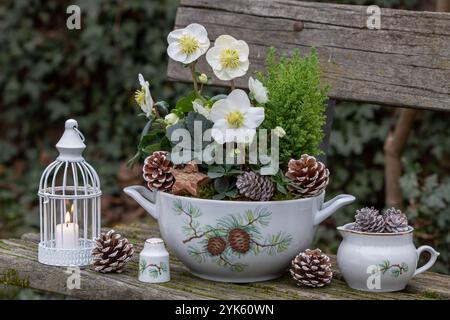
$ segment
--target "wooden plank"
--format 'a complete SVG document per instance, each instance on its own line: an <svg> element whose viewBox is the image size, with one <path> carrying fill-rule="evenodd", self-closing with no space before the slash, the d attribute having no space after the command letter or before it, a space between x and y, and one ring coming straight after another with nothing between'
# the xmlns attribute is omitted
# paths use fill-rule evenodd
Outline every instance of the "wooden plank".
<svg viewBox="0 0 450 320"><path fill-rule="evenodd" d="M335 99L367 102L400 107L420 108L433 110L450 111L450 13L434 12L420 12L385 9L381 10L381 30L369 30L366 26L367 15L365 6L343 5L285 0L274 1L270 0L182 0L177 13L175 28L181 28L192 22L200 23L207 28L211 41L223 34L229 34L250 44L250 71L247 76L238 79L237 86L247 87L247 77L257 70L263 70L268 47L273 46L284 52L289 52L298 47L304 54L313 46L317 48L322 71L324 83L331 85L330 97ZM178 63L171 60L168 67L168 77L173 80L190 81L190 73ZM199 64L200 71L213 74L203 58ZM300 20L304 25L303 31L295 31L295 26ZM223 85L225 84L213 77L213 84Z"/></svg>
<svg viewBox="0 0 450 320"><path fill-rule="evenodd" d="M184 266L172 255L170 264L172 280L164 284L145 284L137 281L138 265L138 254L135 255L123 274L101 274L93 271L91 267L84 268L81 273L81 289L68 290L66 284L68 275L65 268L46 266L37 262L37 243L39 238L37 234L26 234L19 240L0 240L0 282L25 285L40 290L63 294L82 299L236 299L240 300L255 299L450 299L450 276L428 273L417 276L403 292L373 294L354 290L347 287L337 270L335 278L330 286L316 290L298 288L288 275L276 280L245 285L220 283L200 279L191 275ZM146 238L159 236L156 222L149 219L147 223L124 226L114 228L132 241L139 253ZM15 274L17 277L7 277L6 274Z"/></svg>

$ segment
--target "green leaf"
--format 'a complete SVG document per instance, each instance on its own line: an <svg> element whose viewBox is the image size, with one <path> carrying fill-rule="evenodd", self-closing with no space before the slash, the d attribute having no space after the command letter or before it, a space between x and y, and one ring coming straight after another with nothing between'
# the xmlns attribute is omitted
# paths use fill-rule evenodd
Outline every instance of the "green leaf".
<svg viewBox="0 0 450 320"><path fill-rule="evenodd" d="M151 118L144 127L141 133L141 139L146 135L147 135L152 125L154 119L152 118Z"/></svg>
<svg viewBox="0 0 450 320"><path fill-rule="evenodd" d="M193 108L192 102L196 99L196 96L194 92L193 92L189 94L189 95L182 98L177 101L175 109L180 112L185 113L192 111L194 111Z"/></svg>
<svg viewBox="0 0 450 320"><path fill-rule="evenodd" d="M208 169L208 173L207 173L210 178L213 179L219 178L224 176L225 170L222 166L210 166Z"/></svg>
<svg viewBox="0 0 450 320"><path fill-rule="evenodd" d="M171 138L174 131L178 129L186 129L186 125L184 121L185 120L180 120L175 124L166 128L166 132L165 134L168 139L172 144L176 144L180 142L181 142L181 137L179 141L173 140L172 142Z"/></svg>
<svg viewBox="0 0 450 320"><path fill-rule="evenodd" d="M142 149L143 152L147 154L152 154L157 151L161 151L161 145L158 143L154 143L156 144L149 145Z"/></svg>
<svg viewBox="0 0 450 320"><path fill-rule="evenodd" d="M230 184L231 186L229 179L226 177L222 177L214 180L214 187L216 191L220 194L227 192L230 188Z"/></svg>
<svg viewBox="0 0 450 320"><path fill-rule="evenodd" d="M169 104L165 101L158 101L154 106L158 112L160 116L160 117L164 118L169 112L169 108L170 108Z"/></svg>
<svg viewBox="0 0 450 320"><path fill-rule="evenodd" d="M280 193L287 194L287 190L285 186L281 184L276 183L278 184L276 184L277 189Z"/></svg>
<svg viewBox="0 0 450 320"><path fill-rule="evenodd" d="M226 195L224 193L220 193L213 196L214 201L215 200L220 200L224 199Z"/></svg>

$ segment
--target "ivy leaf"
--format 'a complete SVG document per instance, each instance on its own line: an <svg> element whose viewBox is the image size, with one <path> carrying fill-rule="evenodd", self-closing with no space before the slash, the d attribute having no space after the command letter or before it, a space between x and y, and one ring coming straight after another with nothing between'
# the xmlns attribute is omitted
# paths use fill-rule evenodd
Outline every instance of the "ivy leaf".
<svg viewBox="0 0 450 320"><path fill-rule="evenodd" d="M225 169L221 166L209 166L207 175L212 179L214 179L218 178L223 177L225 173Z"/></svg>
<svg viewBox="0 0 450 320"><path fill-rule="evenodd" d="M214 180L214 186L215 190L219 193L223 193L223 194L228 191L230 187L230 183L229 179L225 177L221 177Z"/></svg>
<svg viewBox="0 0 450 320"><path fill-rule="evenodd" d="M177 144L181 142L182 140L181 136L178 141L176 140L172 140L172 135L175 130L180 129L186 129L186 125L184 121L182 120L181 120L177 122L177 123L166 128L166 136L171 143L173 144Z"/></svg>

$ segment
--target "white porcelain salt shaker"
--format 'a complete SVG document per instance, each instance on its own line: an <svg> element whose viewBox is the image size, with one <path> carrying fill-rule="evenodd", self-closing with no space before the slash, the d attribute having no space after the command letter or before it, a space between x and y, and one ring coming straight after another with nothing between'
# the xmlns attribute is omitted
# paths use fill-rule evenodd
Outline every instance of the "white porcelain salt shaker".
<svg viewBox="0 0 450 320"><path fill-rule="evenodd" d="M144 247L140 254L139 265L139 281L149 283L157 283L166 282L170 281L169 258L169 254L165 247L163 240L159 238L150 238L145 241Z"/></svg>

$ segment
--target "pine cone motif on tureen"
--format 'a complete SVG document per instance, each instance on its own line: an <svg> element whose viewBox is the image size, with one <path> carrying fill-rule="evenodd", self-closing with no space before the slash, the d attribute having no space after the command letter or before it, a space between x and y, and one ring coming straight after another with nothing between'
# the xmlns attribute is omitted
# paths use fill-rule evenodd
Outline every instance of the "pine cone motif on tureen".
<svg viewBox="0 0 450 320"><path fill-rule="evenodd" d="M228 241L231 247L236 251L242 253L246 253L250 248L250 243L251 239L249 233L246 231L240 228L235 228L231 230L230 229L228 237Z"/></svg>
<svg viewBox="0 0 450 320"><path fill-rule="evenodd" d="M329 181L329 171L323 163L319 161L317 161L315 157L303 154L299 160L291 159L288 164L288 171L286 172L286 176L295 182L293 186L289 186L290 190L299 197L314 197L321 193L326 187Z"/></svg>
<svg viewBox="0 0 450 320"><path fill-rule="evenodd" d="M263 176L251 171L245 172L238 176L236 183L237 188L239 193L253 200L260 201L267 201L271 199L274 194L275 190L275 185L271 179L267 176Z"/></svg>
<svg viewBox="0 0 450 320"><path fill-rule="evenodd" d="M209 239L207 245L207 250L211 255L216 256L222 254L226 247L226 241L222 238L217 236Z"/></svg>
<svg viewBox="0 0 450 320"><path fill-rule="evenodd" d="M329 257L322 253L320 249L312 250L308 249L296 256L294 260L292 260L290 272L292 276L297 282L299 286L322 287L330 283L332 279L333 274Z"/></svg>
<svg viewBox="0 0 450 320"><path fill-rule="evenodd" d="M174 164L167 158L167 152L163 151L157 151L151 155L146 158L144 163L143 170L143 176L145 181L147 181L148 188L153 191L159 190L162 191L169 191L174 183L175 180L173 175L170 171Z"/></svg>
<svg viewBox="0 0 450 320"><path fill-rule="evenodd" d="M372 207L366 207L356 211L355 220L354 230L365 232L369 232L378 233L383 232L385 227L385 222L383 216L379 214L378 210Z"/></svg>
<svg viewBox="0 0 450 320"><path fill-rule="evenodd" d="M126 264L131 258L134 253L133 245L125 238L122 238L120 234L116 233L113 229L105 233L101 233L100 237L96 239L96 243L94 248L92 251L94 269L99 272L105 273L112 272L122 273Z"/></svg>
<svg viewBox="0 0 450 320"><path fill-rule="evenodd" d="M386 211L383 216L385 224L385 228L384 232L391 233L408 231L409 227L408 225L408 221L406 215L400 210L396 209L393 207L391 208L386 210Z"/></svg>

